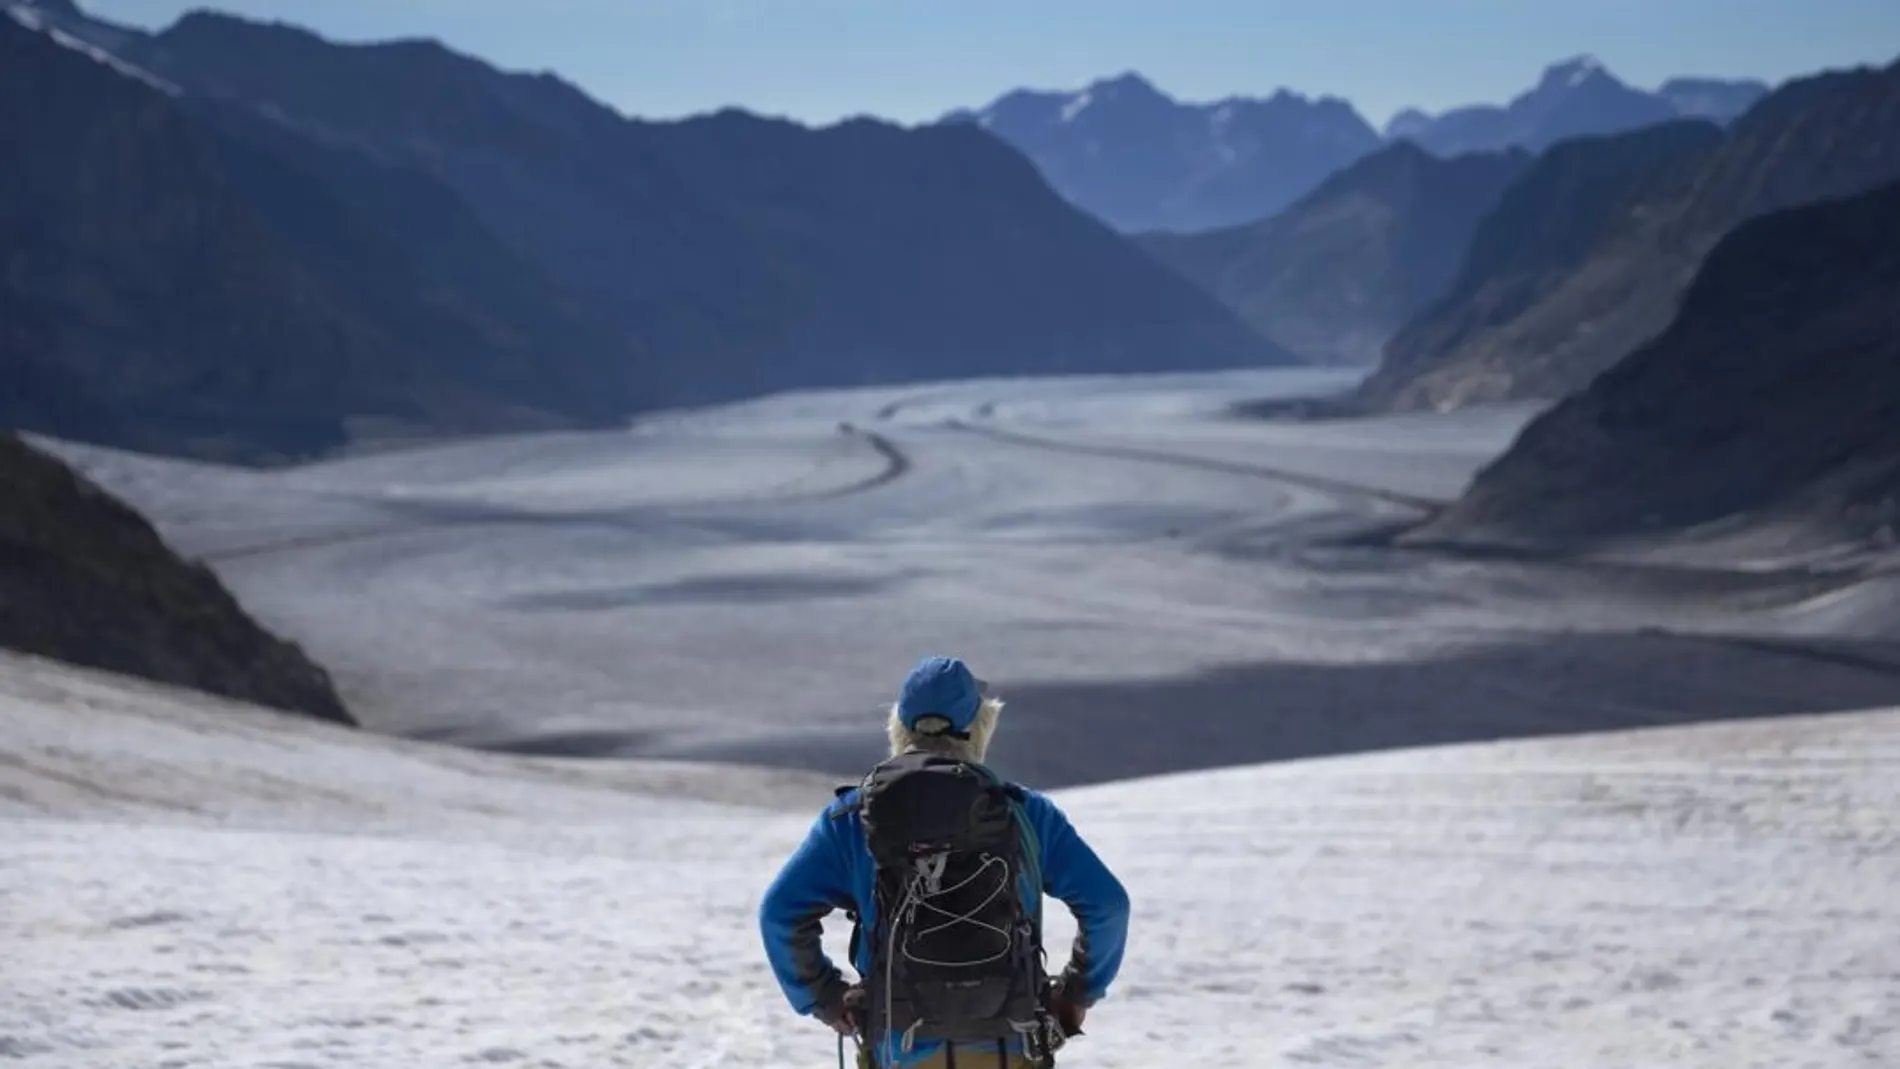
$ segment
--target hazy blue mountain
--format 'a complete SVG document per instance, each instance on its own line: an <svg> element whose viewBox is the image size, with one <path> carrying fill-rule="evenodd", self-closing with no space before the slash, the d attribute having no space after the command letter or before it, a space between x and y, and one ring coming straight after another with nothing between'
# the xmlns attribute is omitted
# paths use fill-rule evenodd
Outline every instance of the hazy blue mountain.
<svg viewBox="0 0 1900 1069"><path fill-rule="evenodd" d="M1386 408L1439 408L1478 401L1562 397L1580 388L1667 327L1704 256L1734 227L1761 213L1861 192L1900 177L1900 63L1799 78L1780 87L1726 128L1689 119L1609 138L1587 139L1552 150L1479 229L1467 271L1448 299L1428 310L1392 340L1379 372L1367 381L1361 399Z"/></svg>
<svg viewBox="0 0 1900 1069"><path fill-rule="evenodd" d="M1453 109L1434 116L1415 110L1402 111L1387 124L1385 136L1412 140L1433 153L1445 155L1519 147L1540 151L1561 140L1588 135L1615 133L1685 115L1672 99L1625 85L1592 57L1580 56L1549 66L1535 85L1503 105L1474 105ZM1692 99L1703 104L1715 99L1717 94L1705 93Z"/></svg>
<svg viewBox="0 0 1900 1069"><path fill-rule="evenodd" d="M1125 232L1195 232L1257 222L1276 214L1318 186L1325 178L1392 141L1409 140L1440 156L1523 148L1536 152L1566 138L1619 132L1684 116L1728 123L1768 91L1760 81L1674 78L1653 92L1627 86L1591 57L1580 56L1548 66L1536 84L1503 105L1479 104L1432 115L1416 109L1402 110L1378 132L1347 102L1334 97L1309 98L1284 89L1264 98L1235 97L1201 104L1176 100L1134 72L1104 79L1074 91L1016 90L982 108L953 111L945 121L975 123L995 133L1029 156L1047 180L1067 199Z"/></svg>
<svg viewBox="0 0 1900 1069"><path fill-rule="evenodd" d="M1759 79L1725 80L1705 78L1676 78L1665 82L1657 91L1658 95L1667 100L1679 115L1707 119L1724 124L1731 122L1769 93L1770 87Z"/></svg>
<svg viewBox="0 0 1900 1069"><path fill-rule="evenodd" d="M1283 90L1265 98L1236 97L1209 103L1179 102L1130 72L1071 92L1015 91L978 110L954 112L947 121L973 123L1001 137L1029 157L1050 183L1070 201L1123 231L1208 229L1263 218L1284 208L1338 169L1381 146L1380 136L1348 103L1335 97L1308 98Z"/></svg>
<svg viewBox="0 0 1900 1069"><path fill-rule="evenodd" d="M1532 165L1532 155L1521 149L1440 159L1404 140L1351 164L1279 214L1257 223L1195 234L1150 234L1139 239L1152 254L1226 301L1258 329L1283 346L1317 362L1375 364L1389 336L1450 286L1463 262L1475 228L1507 188Z"/></svg>

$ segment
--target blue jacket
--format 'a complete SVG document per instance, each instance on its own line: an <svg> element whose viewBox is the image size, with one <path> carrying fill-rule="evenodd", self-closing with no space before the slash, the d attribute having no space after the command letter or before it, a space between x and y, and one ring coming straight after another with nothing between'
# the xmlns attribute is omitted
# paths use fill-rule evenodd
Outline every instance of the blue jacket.
<svg viewBox="0 0 1900 1069"><path fill-rule="evenodd" d="M833 910L855 909L867 933L876 925L873 895L874 864L853 807L859 793L854 788L826 807L766 892L758 913L765 949L776 979L795 1011L811 1016L827 995L835 995L848 983L820 945L822 919ZM1048 797L1025 789L1022 804L1041 846L1042 891L1065 903L1076 917L1078 930L1070 961L1080 975L1079 1001L1086 1006L1104 998L1122 963L1130 905L1122 885ZM908 1065L928 1057L939 1045L918 1040L910 1051L898 1051L895 1065ZM865 938L852 965L859 977L870 974L873 939ZM898 1050L879 1041L877 1050ZM1039 894L1030 906L1040 906Z"/></svg>

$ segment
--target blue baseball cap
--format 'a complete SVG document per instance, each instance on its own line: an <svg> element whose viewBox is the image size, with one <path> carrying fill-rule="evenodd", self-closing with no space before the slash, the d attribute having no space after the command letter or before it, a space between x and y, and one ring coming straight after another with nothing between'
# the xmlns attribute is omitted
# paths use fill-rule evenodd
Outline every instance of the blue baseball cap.
<svg viewBox="0 0 1900 1069"><path fill-rule="evenodd" d="M983 684L975 678L965 663L957 658L934 656L921 659L903 681L898 700L898 717L907 729L916 730L918 721L926 717L939 716L949 721L949 731L956 733L967 733L975 721L982 702Z"/></svg>

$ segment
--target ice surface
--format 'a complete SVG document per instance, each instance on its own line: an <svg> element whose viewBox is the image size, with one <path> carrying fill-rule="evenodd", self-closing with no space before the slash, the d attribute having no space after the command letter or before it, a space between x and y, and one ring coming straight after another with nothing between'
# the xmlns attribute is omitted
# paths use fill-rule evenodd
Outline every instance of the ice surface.
<svg viewBox="0 0 1900 1069"><path fill-rule="evenodd" d="M1438 415L1298 424L1239 418L1236 402L1344 389L1356 372L1280 371L978 380L851 391L811 391L643 418L622 432L505 437L362 455L283 472L236 471L52 443L105 485L140 506L184 552L205 556L264 623L304 644L337 678L355 713L380 730L538 752L761 761L846 772L876 754L876 719L905 667L925 652L958 652L1006 692L1036 697L1012 708L1036 741L1007 754L1019 773L1039 783L1067 783L1323 751L1305 725L1357 724L1356 733L1397 744L1406 733L1366 722L1368 715L1432 726L1431 742L1598 725L1900 704L1900 673L1678 642L1643 629L1813 631L1816 622L1877 623L1878 607L1820 611L1831 589L1784 588L1777 579L1692 571L1673 575L1467 559L1355 544L1354 538L1415 518L1507 445L1533 409L1514 405ZM1186 703L1195 723L1158 747L1126 729ZM1083 752L1061 740L1122 727ZM1404 690L1404 706L1379 701L1381 687Z"/></svg>
<svg viewBox="0 0 1900 1069"><path fill-rule="evenodd" d="M763 793L736 769L692 779L697 799L669 799L657 788L681 770L622 763L588 770L352 733L8 656L0 664L0 1050L27 1066L78 1069L511 1065L819 1069L834 1063L829 1033L789 1013L765 969L752 916L759 893L827 793L789 777ZM1772 1069L1891 1066L1900 1036L1900 712L1875 712L1414 751L1150 779L1060 793L1057 799L1130 887L1134 913L1127 969L1063 1064L1141 1069L1158 1065L1467 1067ZM1073 924L1056 908L1048 936L1064 946ZM717 802L719 784L748 804Z"/></svg>

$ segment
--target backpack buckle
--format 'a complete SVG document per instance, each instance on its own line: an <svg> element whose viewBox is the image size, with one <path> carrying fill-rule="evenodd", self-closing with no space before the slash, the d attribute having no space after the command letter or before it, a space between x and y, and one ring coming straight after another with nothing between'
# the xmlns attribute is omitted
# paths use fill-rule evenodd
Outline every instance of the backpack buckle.
<svg viewBox="0 0 1900 1069"><path fill-rule="evenodd" d="M919 875L923 881L927 893L934 896L941 893L943 877L948 861L948 853L939 853L919 859L916 863Z"/></svg>

